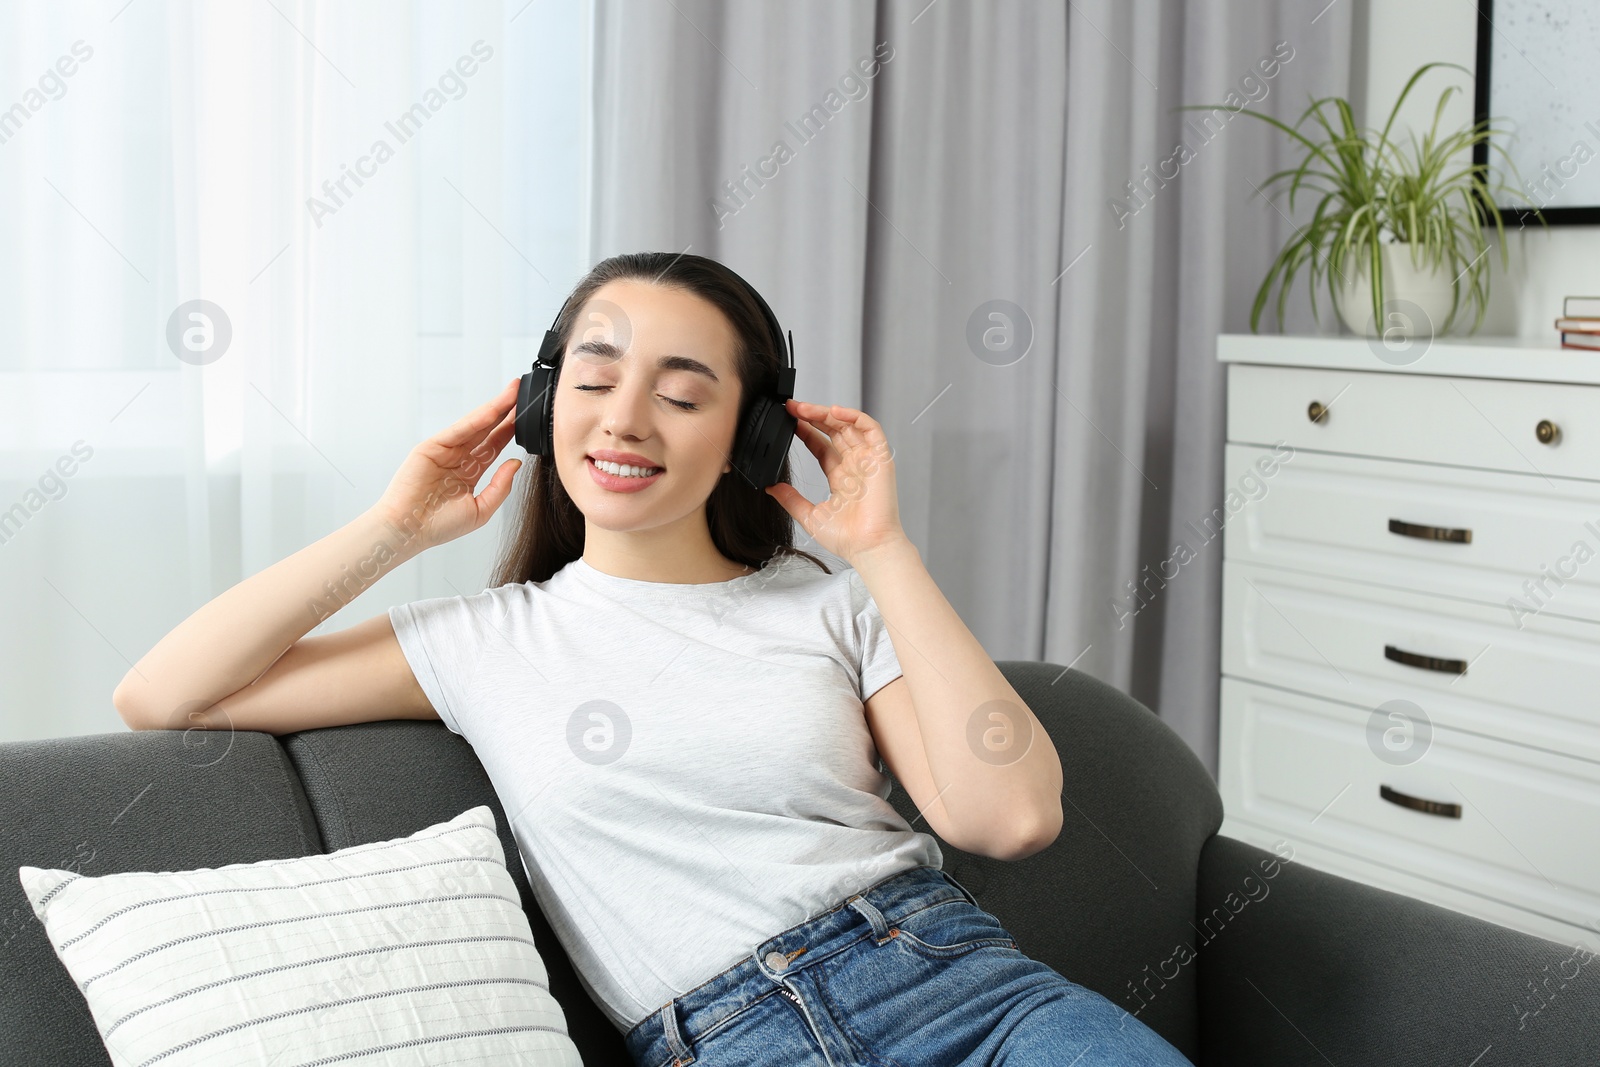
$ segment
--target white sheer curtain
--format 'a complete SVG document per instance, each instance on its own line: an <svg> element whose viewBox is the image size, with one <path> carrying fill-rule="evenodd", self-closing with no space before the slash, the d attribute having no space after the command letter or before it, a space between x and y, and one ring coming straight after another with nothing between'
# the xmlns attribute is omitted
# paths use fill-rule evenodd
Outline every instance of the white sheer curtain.
<svg viewBox="0 0 1600 1067"><path fill-rule="evenodd" d="M587 265L586 200L589 5L543 1L401 2L122 0L68 6L40 1L0 7L0 483L0 741L121 730L109 694L126 669L171 627L215 594L339 527L374 502L408 449L525 371L564 294ZM409 599L482 589L499 522L407 565L322 626L340 629ZM222 317L180 318L177 351L169 343L169 319L195 299L222 309L232 339L221 349Z"/></svg>

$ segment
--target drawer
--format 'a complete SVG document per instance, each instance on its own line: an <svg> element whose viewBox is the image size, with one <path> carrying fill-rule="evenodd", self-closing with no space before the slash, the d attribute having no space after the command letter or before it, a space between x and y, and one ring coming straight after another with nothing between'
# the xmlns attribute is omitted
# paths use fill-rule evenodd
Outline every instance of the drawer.
<svg viewBox="0 0 1600 1067"><path fill-rule="evenodd" d="M1600 625L1544 614L1513 623L1510 613L1499 607L1224 559L1222 673L1319 696L1370 711L1393 699L1410 700L1434 723L1600 762ZM1443 671L1390 658L1389 648L1401 657L1423 656L1467 666L1465 672Z"/></svg>
<svg viewBox="0 0 1600 1067"><path fill-rule="evenodd" d="M1588 926L1600 913L1600 765L1439 727L1420 757L1403 765L1379 759L1368 745L1369 715L1363 709L1224 678L1222 696L1220 787L1227 817L1270 828L1294 843L1307 841L1563 921ZM1384 799L1384 792L1445 806L1431 814Z"/></svg>
<svg viewBox="0 0 1600 1067"><path fill-rule="evenodd" d="M1289 455L1252 446L1229 444L1225 450L1226 485L1240 489L1250 501L1228 520L1224 549L1226 558L1339 576L1399 588L1462 597L1500 606L1507 614L1547 612L1600 623L1600 483L1346 456L1302 450Z"/></svg>
<svg viewBox="0 0 1600 1067"><path fill-rule="evenodd" d="M1228 376L1228 441L1271 447L1282 442L1303 449L1558 477L1600 480L1600 386L1240 364L1232 364ZM1550 420L1561 432L1553 444L1541 444L1535 431L1541 420ZM1307 407L1315 400L1328 408L1319 422L1310 421Z"/></svg>

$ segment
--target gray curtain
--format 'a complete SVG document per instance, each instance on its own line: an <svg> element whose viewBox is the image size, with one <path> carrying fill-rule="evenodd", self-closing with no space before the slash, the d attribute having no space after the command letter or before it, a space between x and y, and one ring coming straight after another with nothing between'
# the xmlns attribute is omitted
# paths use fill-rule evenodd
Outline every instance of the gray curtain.
<svg viewBox="0 0 1600 1067"><path fill-rule="evenodd" d="M725 261L760 289L795 339L800 398L859 407L882 422L894 447L903 523L943 591L994 659L1054 660L1115 684L1156 710L1216 773L1222 538L1201 536L1223 514L1224 375L1214 355L1218 332L1245 332L1253 291L1293 225L1284 206L1264 202L1252 187L1292 158L1283 137L1250 117L1174 110L1228 99L1294 120L1314 95L1349 93L1355 2L1143 0L723 3L712 0L596 0L592 259L634 249L689 251ZM798 488L814 501L826 495L820 470L797 443ZM1315 330L1298 298L1288 329Z"/></svg>

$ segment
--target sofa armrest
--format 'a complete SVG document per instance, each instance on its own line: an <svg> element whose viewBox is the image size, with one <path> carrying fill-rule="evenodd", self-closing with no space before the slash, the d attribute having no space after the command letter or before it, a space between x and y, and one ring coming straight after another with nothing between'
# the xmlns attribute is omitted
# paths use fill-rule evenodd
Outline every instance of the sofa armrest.
<svg viewBox="0 0 1600 1067"><path fill-rule="evenodd" d="M1200 989L1202 1064L1235 1067L1394 1063L1418 1063L1568 1067L1600 1059L1600 959L1579 946L1560 944L1303 865L1252 845L1218 835L1202 850L1196 922Z"/></svg>
<svg viewBox="0 0 1600 1067"><path fill-rule="evenodd" d="M1064 775L1062 832L1052 845L1022 860L1004 861L967 853L941 841L945 868L1015 935L1021 950L1132 1014L1139 1006L1131 990L1191 927L1200 852L1222 822L1222 802L1206 769L1185 742L1150 709L1113 686L1081 671L1046 662L1000 660L996 665L1039 718L1061 758ZM1138 1018L1193 1060L1198 1051L1197 998L1193 968L1184 968ZM927 826L897 782L890 800L916 830Z"/></svg>

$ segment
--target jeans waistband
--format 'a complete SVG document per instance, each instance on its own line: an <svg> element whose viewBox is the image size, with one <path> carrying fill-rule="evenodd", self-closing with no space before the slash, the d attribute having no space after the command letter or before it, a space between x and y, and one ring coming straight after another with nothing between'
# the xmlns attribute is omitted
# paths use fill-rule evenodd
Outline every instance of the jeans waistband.
<svg viewBox="0 0 1600 1067"><path fill-rule="evenodd" d="M857 893L849 895L827 911L763 941L738 963L651 1013L625 1034L625 1041L636 1062L650 1064L693 1061L688 1046L732 1014L763 995L777 995L783 980L874 933L893 926L898 919L950 899L963 899L977 907L977 900L948 873L929 865L920 865L890 876Z"/></svg>

